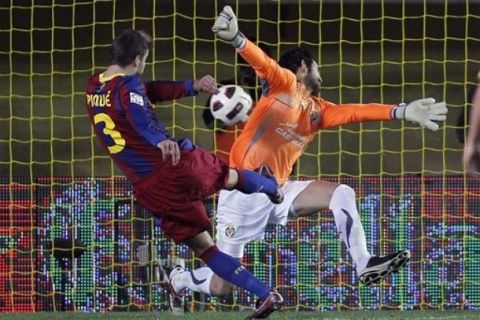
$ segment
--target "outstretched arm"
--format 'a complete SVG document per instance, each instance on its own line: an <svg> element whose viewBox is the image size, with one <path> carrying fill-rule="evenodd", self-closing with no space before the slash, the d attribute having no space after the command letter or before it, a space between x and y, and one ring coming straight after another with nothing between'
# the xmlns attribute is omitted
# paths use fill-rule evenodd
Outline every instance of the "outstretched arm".
<svg viewBox="0 0 480 320"><path fill-rule="evenodd" d="M368 121L393 120L392 113L396 105L370 104L336 104L319 99L322 101L323 110L321 118L320 128L329 128L347 124Z"/></svg>
<svg viewBox="0 0 480 320"><path fill-rule="evenodd" d="M433 131L437 131L439 128L437 121L445 121L448 110L445 102L440 102L436 103L434 98L426 98L422 99L416 100L408 104L399 104L393 111L393 118L396 119L407 120L416 123L425 128L427 128Z"/></svg>
<svg viewBox="0 0 480 320"><path fill-rule="evenodd" d="M200 92L213 94L218 92L216 80L211 75L206 75L197 80L171 81L165 81L159 80L146 82L145 84L147 95L151 103L173 100L189 96L193 96Z"/></svg>
<svg viewBox="0 0 480 320"><path fill-rule="evenodd" d="M277 88L294 88L296 81L296 76L290 71L280 67L276 61L271 58L259 47L247 39L243 33L239 30L235 14L230 6L225 6L222 11L216 19L214 24L212 30L219 38L229 42L236 48L238 52L249 64L255 71L257 76L267 81L266 86L268 91L273 91ZM268 92L264 92L266 95Z"/></svg>
<svg viewBox="0 0 480 320"><path fill-rule="evenodd" d="M422 99L416 100L408 104L393 105L375 104L377 103L367 104L343 104L337 105L318 98L323 109L321 124L321 128L325 128L357 122L369 121L390 120L398 119L411 121L429 129L434 131L438 130L438 125L435 121L445 121L448 110L444 102L435 103L433 98Z"/></svg>
<svg viewBox="0 0 480 320"><path fill-rule="evenodd" d="M193 80L177 81L167 81L158 80L154 81L150 81L145 83L146 91L148 97L151 103L174 100L180 98L188 96L192 96L196 94L195 90L193 88Z"/></svg>

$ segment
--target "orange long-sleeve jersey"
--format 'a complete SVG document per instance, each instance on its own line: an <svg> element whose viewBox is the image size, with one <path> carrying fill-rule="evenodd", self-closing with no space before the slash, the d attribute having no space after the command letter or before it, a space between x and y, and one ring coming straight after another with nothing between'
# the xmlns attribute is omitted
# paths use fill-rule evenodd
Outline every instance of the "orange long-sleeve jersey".
<svg viewBox="0 0 480 320"><path fill-rule="evenodd" d="M299 82L294 74L290 70L280 67L277 62L269 57L253 43L247 40L244 48L238 50L239 54L253 67L262 82L262 95L247 122L243 131L233 144L230 154L230 166L238 168L254 170L264 164L269 166L280 184L284 184L288 178L294 164L320 129L358 122L376 120L392 120L392 112L394 105L388 105L375 103L367 104L335 104L320 98L307 95L305 86Z"/></svg>

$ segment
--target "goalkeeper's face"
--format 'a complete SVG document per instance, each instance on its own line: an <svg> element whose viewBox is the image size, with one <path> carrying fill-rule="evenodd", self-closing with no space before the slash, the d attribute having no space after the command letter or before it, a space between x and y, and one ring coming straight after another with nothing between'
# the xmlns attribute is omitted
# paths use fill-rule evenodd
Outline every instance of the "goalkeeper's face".
<svg viewBox="0 0 480 320"><path fill-rule="evenodd" d="M311 95L318 95L319 92L322 79L319 72L319 67L316 61L313 61L309 70L304 79L304 83L307 88L311 91Z"/></svg>

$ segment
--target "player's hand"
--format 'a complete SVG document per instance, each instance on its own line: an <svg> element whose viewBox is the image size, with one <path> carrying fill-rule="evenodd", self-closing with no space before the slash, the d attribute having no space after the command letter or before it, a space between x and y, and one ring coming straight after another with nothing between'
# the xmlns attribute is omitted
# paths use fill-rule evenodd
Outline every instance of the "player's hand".
<svg viewBox="0 0 480 320"><path fill-rule="evenodd" d="M172 160L172 165L175 165L174 166L178 164L180 160L180 150L178 145L177 142L170 140L167 139L162 141L157 144L157 146L162 152L162 157L163 161L167 160L170 155Z"/></svg>
<svg viewBox="0 0 480 320"><path fill-rule="evenodd" d="M245 43L245 37L239 30L236 17L231 7L227 5L223 9L216 19L214 24L211 30L218 35L218 37L226 41L229 41L235 48L239 49L244 47Z"/></svg>
<svg viewBox="0 0 480 320"><path fill-rule="evenodd" d="M201 78L197 80L194 80L193 87L194 90L198 92L208 93L211 94L215 94L219 92L217 83L215 79L210 75L206 75Z"/></svg>
<svg viewBox="0 0 480 320"><path fill-rule="evenodd" d="M420 124L421 126L429 129L433 131L437 131L439 127L435 121L445 121L448 110L445 102L440 102L436 103L434 98L426 98L413 101L407 105L401 105L395 108L395 118L400 119L405 119L412 122Z"/></svg>

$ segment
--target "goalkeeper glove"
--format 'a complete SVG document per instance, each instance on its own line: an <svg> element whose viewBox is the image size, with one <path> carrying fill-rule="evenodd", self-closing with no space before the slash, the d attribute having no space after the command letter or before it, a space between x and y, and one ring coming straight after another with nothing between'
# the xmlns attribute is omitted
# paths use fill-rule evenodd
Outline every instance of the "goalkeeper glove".
<svg viewBox="0 0 480 320"><path fill-rule="evenodd" d="M404 103L400 104L394 108L393 113L393 117L396 119L404 119L416 123L433 131L438 131L439 125L433 121L442 121L446 120L446 115L448 111L445 102L435 103L435 99L431 98L426 98L413 101L407 105Z"/></svg>
<svg viewBox="0 0 480 320"><path fill-rule="evenodd" d="M226 41L229 41L235 48L239 49L245 47L245 36L239 31L236 17L231 7L229 6L225 6L222 12L218 15L212 28L212 31L218 35L218 37Z"/></svg>

